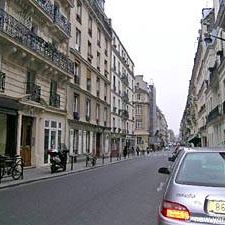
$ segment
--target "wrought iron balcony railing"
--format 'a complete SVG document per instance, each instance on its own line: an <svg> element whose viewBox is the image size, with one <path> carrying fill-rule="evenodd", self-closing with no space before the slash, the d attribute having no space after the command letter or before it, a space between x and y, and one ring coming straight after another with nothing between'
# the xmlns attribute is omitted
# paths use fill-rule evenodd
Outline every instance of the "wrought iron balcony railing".
<svg viewBox="0 0 225 225"><path fill-rule="evenodd" d="M60 95L55 93L56 94L51 94L50 97L50 104L49 102L50 106L52 106L58 108L60 108Z"/></svg>
<svg viewBox="0 0 225 225"><path fill-rule="evenodd" d="M119 112L120 116L124 119L127 120L129 118L129 114L127 110L120 109Z"/></svg>
<svg viewBox="0 0 225 225"><path fill-rule="evenodd" d="M31 95L30 96L29 98L31 101L40 102L41 92L41 86L37 85L33 83L29 83L28 81L27 86L27 88L26 93Z"/></svg>
<svg viewBox="0 0 225 225"><path fill-rule="evenodd" d="M50 43L45 41L40 37L33 33L25 26L13 17L6 13L4 10L0 9L0 34L1 32L5 34L6 34L11 38L30 50L31 50L40 55L54 64L62 70L73 75L74 73L74 63L67 57L61 53Z"/></svg>
<svg viewBox="0 0 225 225"><path fill-rule="evenodd" d="M50 0L32 0L37 4L38 4L47 15L52 19L54 19L54 6L51 2Z"/></svg>
<svg viewBox="0 0 225 225"><path fill-rule="evenodd" d="M129 84L128 78L126 74L125 76L124 73L121 78L121 80L124 84L128 86Z"/></svg>
<svg viewBox="0 0 225 225"><path fill-rule="evenodd" d="M123 101L127 103L129 102L129 98L127 93L125 92L124 91L122 98Z"/></svg>
<svg viewBox="0 0 225 225"><path fill-rule="evenodd" d="M65 16L63 16L59 11L58 13L54 15L54 21L69 37L71 33L71 24Z"/></svg>
<svg viewBox="0 0 225 225"><path fill-rule="evenodd" d="M0 71L0 92L4 92L5 88L5 73L4 73Z"/></svg>
<svg viewBox="0 0 225 225"><path fill-rule="evenodd" d="M220 116L221 113L219 109L219 106L217 106L208 114L207 119L207 123L208 123Z"/></svg>
<svg viewBox="0 0 225 225"><path fill-rule="evenodd" d="M80 118L79 112L73 112L73 116L74 120L79 120Z"/></svg>

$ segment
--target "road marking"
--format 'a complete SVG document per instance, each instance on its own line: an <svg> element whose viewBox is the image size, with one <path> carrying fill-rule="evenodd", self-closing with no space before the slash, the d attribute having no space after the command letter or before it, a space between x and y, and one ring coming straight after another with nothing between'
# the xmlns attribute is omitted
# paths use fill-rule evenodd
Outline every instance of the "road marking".
<svg viewBox="0 0 225 225"><path fill-rule="evenodd" d="M158 188L157 187L157 192L158 192L162 191L163 185L164 187L164 182L161 182Z"/></svg>

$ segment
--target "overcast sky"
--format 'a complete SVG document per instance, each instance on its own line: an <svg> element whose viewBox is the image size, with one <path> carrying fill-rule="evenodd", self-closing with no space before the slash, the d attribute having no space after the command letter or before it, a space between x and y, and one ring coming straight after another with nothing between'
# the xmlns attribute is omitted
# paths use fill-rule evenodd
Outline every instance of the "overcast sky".
<svg viewBox="0 0 225 225"><path fill-rule="evenodd" d="M112 19L112 25L129 54L135 65L135 75L143 74L146 82L153 81L156 88L157 104L162 111L166 118L169 128L174 130L175 134L179 133L180 122L182 117L186 102L188 91L188 87L194 60L197 44L198 31L200 28L200 21L202 17L202 8L212 7L212 0L166 0L162 1L156 0L106 0L105 7L105 11L108 17Z"/></svg>

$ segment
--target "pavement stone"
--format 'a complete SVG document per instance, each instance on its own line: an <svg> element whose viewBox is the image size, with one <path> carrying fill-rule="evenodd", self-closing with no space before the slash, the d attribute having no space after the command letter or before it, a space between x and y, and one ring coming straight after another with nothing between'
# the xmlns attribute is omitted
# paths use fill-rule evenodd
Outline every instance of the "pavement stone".
<svg viewBox="0 0 225 225"><path fill-rule="evenodd" d="M117 158L112 158L112 163L109 158L105 158L104 161L104 165L101 158L98 159L95 166L91 166L90 163L86 168L86 163L85 161L77 162L73 164L73 170L71 170L71 164L69 163L68 162L66 171L62 171L58 172L52 174L50 168L50 164L42 167L37 168L35 167L25 168L24 171L23 179L15 180L13 180L11 176L9 177L3 177L0 184L0 189L2 189L16 186L41 180L49 179L62 176L68 175L73 173L77 173L83 171L94 169L116 163L122 162L131 159L132 159L136 156L133 157L129 156L131 157L124 159L123 157L121 160L117 160Z"/></svg>

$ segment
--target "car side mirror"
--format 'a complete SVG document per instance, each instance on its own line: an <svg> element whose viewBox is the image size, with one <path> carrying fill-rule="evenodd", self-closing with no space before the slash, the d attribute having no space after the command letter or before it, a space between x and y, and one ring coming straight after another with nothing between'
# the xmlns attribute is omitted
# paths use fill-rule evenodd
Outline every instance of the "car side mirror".
<svg viewBox="0 0 225 225"><path fill-rule="evenodd" d="M168 168L162 167L160 169L159 167L158 173L165 174L170 174L170 172Z"/></svg>

